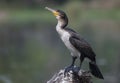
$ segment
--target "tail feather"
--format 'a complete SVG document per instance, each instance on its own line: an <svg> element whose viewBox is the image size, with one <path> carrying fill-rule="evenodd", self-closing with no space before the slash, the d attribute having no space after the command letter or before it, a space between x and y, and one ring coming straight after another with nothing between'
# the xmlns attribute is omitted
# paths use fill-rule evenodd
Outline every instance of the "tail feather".
<svg viewBox="0 0 120 83"><path fill-rule="evenodd" d="M103 79L104 79L104 78L97 65L96 64L96 63L89 62L89 67L92 74L93 75L98 78Z"/></svg>

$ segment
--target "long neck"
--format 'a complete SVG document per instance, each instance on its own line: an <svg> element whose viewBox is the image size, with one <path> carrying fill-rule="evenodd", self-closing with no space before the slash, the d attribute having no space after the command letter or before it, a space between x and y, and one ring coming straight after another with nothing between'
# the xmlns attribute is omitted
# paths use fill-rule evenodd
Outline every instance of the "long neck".
<svg viewBox="0 0 120 83"><path fill-rule="evenodd" d="M58 19L58 22L56 28L59 28L64 29L68 24L68 19L67 18L65 19Z"/></svg>
<svg viewBox="0 0 120 83"><path fill-rule="evenodd" d="M58 20L58 25L57 23L56 29L60 36L62 36L64 31L64 27L65 29L68 23L68 21L62 20Z"/></svg>

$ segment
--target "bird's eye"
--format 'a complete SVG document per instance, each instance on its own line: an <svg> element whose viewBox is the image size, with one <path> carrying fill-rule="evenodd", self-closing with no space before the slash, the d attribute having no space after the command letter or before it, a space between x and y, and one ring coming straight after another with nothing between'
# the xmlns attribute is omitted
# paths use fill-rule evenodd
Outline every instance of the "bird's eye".
<svg viewBox="0 0 120 83"><path fill-rule="evenodd" d="M63 18L65 18L65 15L63 14L59 15Z"/></svg>

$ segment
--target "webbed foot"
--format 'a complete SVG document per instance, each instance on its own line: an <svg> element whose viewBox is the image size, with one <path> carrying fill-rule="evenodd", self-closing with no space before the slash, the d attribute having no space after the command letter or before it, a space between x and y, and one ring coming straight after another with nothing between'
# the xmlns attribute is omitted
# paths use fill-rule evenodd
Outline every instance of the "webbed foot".
<svg viewBox="0 0 120 83"><path fill-rule="evenodd" d="M76 76L79 72L80 71L80 67L72 66L70 66L66 68L65 67L64 76L66 76L68 72L72 71L72 74L73 72Z"/></svg>
<svg viewBox="0 0 120 83"><path fill-rule="evenodd" d="M73 73L77 73L75 74L79 73L79 72L81 68L80 67L76 67L73 69Z"/></svg>
<svg viewBox="0 0 120 83"><path fill-rule="evenodd" d="M65 67L64 76L66 76L68 72L72 71L73 73L74 69L74 66L68 66L66 69Z"/></svg>

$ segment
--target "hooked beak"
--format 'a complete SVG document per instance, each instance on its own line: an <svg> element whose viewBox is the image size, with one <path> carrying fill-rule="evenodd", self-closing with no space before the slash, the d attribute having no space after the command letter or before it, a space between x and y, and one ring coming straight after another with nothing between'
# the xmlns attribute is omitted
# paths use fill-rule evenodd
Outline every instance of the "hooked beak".
<svg viewBox="0 0 120 83"><path fill-rule="evenodd" d="M50 11L55 15L53 16L59 16L59 12L58 12L54 9L47 7L44 8Z"/></svg>

